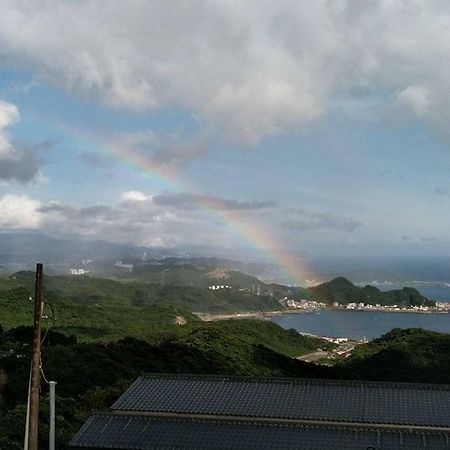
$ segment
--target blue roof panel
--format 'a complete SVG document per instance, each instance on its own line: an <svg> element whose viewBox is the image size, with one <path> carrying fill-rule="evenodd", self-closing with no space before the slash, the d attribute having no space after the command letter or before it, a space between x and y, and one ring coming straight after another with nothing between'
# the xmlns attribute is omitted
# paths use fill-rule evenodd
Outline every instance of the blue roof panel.
<svg viewBox="0 0 450 450"><path fill-rule="evenodd" d="M274 449L335 450L450 450L450 434L442 432L422 432L405 430L393 430L385 427L361 428L349 426L338 426L291 424L230 420L218 420L202 419L104 414L96 415L89 419L72 440L71 446L77 449L110 449L133 450L170 449L235 449L258 450Z"/></svg>
<svg viewBox="0 0 450 450"><path fill-rule="evenodd" d="M311 380L299 379L172 375L150 374L139 378L118 400L111 409L117 411L131 411L236 416L244 417L311 420L429 426L450 426L450 386L392 383L352 382L329 380Z"/></svg>

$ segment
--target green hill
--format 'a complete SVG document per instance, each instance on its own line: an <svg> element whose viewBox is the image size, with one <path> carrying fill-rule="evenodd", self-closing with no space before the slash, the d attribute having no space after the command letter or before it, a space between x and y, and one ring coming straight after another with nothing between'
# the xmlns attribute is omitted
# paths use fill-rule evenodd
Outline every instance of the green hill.
<svg viewBox="0 0 450 450"><path fill-rule="evenodd" d="M176 318L182 316L187 326L199 322L198 318L187 310L168 303L150 303L139 306L132 306L134 291L122 283L100 279L80 279L65 277L44 277L44 297L46 305L45 314L49 316L48 322L55 329L65 333L79 335L85 340L107 340L130 336L152 339L160 336L164 333L177 334L180 328ZM30 324L33 305L29 297L33 295L33 273L23 272L11 277L0 279L0 320L5 329Z"/></svg>
<svg viewBox="0 0 450 450"><path fill-rule="evenodd" d="M227 266L216 265L211 262L209 264L197 262L195 265L193 261L176 260L168 259L158 264L136 264L133 270L132 277L141 281L178 286L186 286L206 288L210 286L223 285L228 285L235 289L246 289L256 291L259 284L265 291L265 284L257 278Z"/></svg>
<svg viewBox="0 0 450 450"><path fill-rule="evenodd" d="M356 286L344 277L338 277L329 282L326 282L314 287L308 289L312 298L326 303L332 305L335 301L341 304L356 303L364 303L374 305L378 304L382 305L415 306L435 306L435 302L429 300L420 294L416 289L408 287L401 289L388 291L384 292L373 286L368 285L364 287L360 287Z"/></svg>
<svg viewBox="0 0 450 450"><path fill-rule="evenodd" d="M364 345L357 347L351 357L337 367L342 378L347 378L373 380L383 380L409 382L444 383L450 384L450 334L446 334L418 329L393 329L387 334Z"/></svg>
<svg viewBox="0 0 450 450"><path fill-rule="evenodd" d="M275 372L282 374L288 368L284 364L282 368L274 369L273 364L268 364L267 357L279 354L290 357L295 357L312 352L320 348L330 348L334 346L321 339L301 335L293 330L284 330L274 323L269 321L243 320L228 320L224 321L205 323L177 341L191 348L195 348L207 354L212 353L232 367L234 372L252 374L256 371L261 374L271 375ZM299 374L297 370L291 373Z"/></svg>
<svg viewBox="0 0 450 450"><path fill-rule="evenodd" d="M246 320L209 323L200 323L190 329L184 328L186 334L156 343L130 338L105 343L78 343L74 337L67 337L54 332L49 333L43 345L42 360L47 379L57 380L57 440L59 449L66 449L68 440L92 411L107 408L125 389L133 380L144 372L297 376L306 377L328 377L332 369L307 364L291 358L327 345L323 340L301 336L294 331L287 331L272 323ZM0 386L0 448L15 450L22 448L26 408L25 403L28 382L31 335L31 327L9 330L0 335L0 371L6 380L6 386ZM42 382L41 423L41 445L47 449L48 413L47 385Z"/></svg>
<svg viewBox="0 0 450 450"><path fill-rule="evenodd" d="M132 281L121 281L83 276L78 277L64 276L44 276L44 297L46 304L53 308L45 312L53 318L55 328L67 333L82 334L86 340L118 338L128 336L149 339L163 331L178 334L180 326L176 324L177 318L182 317L182 322L187 321L187 326L199 320L191 312L207 312L228 313L279 309L280 305L275 297L264 295L259 296L249 291L230 289L213 290L183 286L172 286ZM30 272L20 272L8 277L0 277L0 318L5 328L29 324L32 316L32 302L28 299L34 295L34 274Z"/></svg>

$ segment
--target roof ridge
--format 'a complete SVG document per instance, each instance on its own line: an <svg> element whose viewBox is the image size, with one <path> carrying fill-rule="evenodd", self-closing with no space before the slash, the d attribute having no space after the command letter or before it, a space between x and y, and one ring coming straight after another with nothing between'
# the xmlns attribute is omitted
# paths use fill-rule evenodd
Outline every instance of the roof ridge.
<svg viewBox="0 0 450 450"><path fill-rule="evenodd" d="M450 391L450 384L414 383L391 381L379 381L363 380L314 378L275 377L265 376L230 375L208 374L195 374L151 373L144 373L128 388L131 389L140 381L146 379L182 379L228 381L246 381L256 383L283 384L311 384L322 385L326 384L330 385L351 386L373 386L412 389Z"/></svg>
<svg viewBox="0 0 450 450"><path fill-rule="evenodd" d="M89 418L80 431L87 427L92 420L96 417L127 418L129 419L138 418L150 420L165 420L177 422L199 422L212 423L235 424L245 424L263 426L296 427L299 428L321 428L347 430L382 431L401 433L428 433L433 434L437 432L445 434L450 437L450 427L443 427L427 425L392 424L372 422L361 422L339 421L309 419L289 420L277 418L252 417L232 416L210 416L202 414L197 415L187 414L178 414L176 415L168 413L160 414L145 414L127 411L122 413L110 412L100 412L94 413Z"/></svg>

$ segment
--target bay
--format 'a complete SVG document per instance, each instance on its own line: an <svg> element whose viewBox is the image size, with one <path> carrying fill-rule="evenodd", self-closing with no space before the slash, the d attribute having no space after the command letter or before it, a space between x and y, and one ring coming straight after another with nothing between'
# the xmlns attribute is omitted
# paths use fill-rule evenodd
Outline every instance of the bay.
<svg viewBox="0 0 450 450"><path fill-rule="evenodd" d="M423 328L429 330L450 333L450 314L435 314L391 312L353 311L324 310L319 312L309 313L298 313L272 317L271 320L286 329L294 329L301 332L322 336L339 337L345 337L353 339L372 339L380 336L394 328Z"/></svg>

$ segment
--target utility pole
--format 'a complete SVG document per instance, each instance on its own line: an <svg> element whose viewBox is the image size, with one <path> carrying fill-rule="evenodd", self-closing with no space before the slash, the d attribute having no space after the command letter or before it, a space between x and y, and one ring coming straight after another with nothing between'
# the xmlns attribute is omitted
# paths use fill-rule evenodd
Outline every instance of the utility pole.
<svg viewBox="0 0 450 450"><path fill-rule="evenodd" d="M50 406L49 441L49 450L55 450L55 391L56 383L55 381L51 381L49 382L50 390L50 397L49 395L50 402Z"/></svg>
<svg viewBox="0 0 450 450"><path fill-rule="evenodd" d="M39 411L40 371L41 349L41 321L43 305L42 289L43 277L43 265L37 262L36 269L35 287L34 310L33 335L32 362L31 371L29 400L29 413L28 436L28 450L38 450L38 429Z"/></svg>

